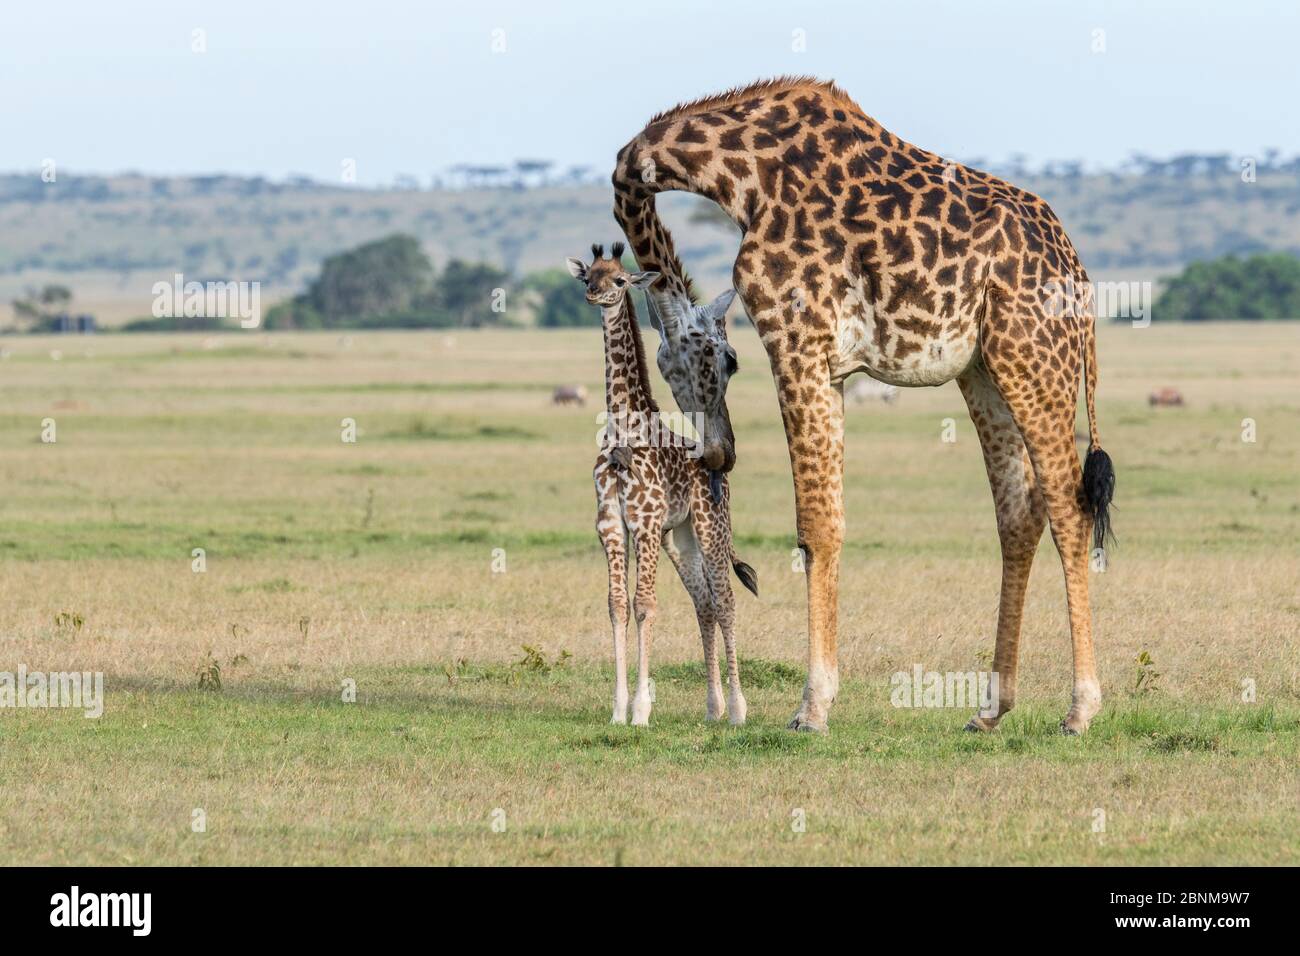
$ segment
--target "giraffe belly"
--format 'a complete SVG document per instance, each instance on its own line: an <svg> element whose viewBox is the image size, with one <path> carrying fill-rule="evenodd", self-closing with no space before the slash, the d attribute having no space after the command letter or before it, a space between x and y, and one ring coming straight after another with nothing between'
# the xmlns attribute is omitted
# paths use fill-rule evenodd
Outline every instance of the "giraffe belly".
<svg viewBox="0 0 1300 956"><path fill-rule="evenodd" d="M861 371L880 381L897 386L938 386L954 379L971 365L978 351L978 326L975 321L939 320L931 316L881 316L859 287L851 290L837 317L837 353L832 368L832 379L840 383L851 374ZM909 328L909 318L939 328L935 331L922 332Z"/></svg>

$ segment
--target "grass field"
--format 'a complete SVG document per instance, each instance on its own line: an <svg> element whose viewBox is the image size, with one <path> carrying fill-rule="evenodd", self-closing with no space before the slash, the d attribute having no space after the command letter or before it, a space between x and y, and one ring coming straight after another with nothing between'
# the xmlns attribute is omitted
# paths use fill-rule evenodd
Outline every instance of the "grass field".
<svg viewBox="0 0 1300 956"><path fill-rule="evenodd" d="M963 735L968 709L894 709L888 678L897 670L967 671L989 667L999 574L993 514L977 442L956 388L905 391L898 405L851 407L840 643L843 685L825 738L785 732L803 683L804 579L792 570L793 494L771 379L753 330L734 333L742 365L730 395L740 459L732 484L738 551L758 570L762 597L737 595L750 723L742 729L706 725L698 640L687 597L671 574L661 575L654 724L648 731L607 725L612 683L603 558L594 535L591 481L601 369L598 332L316 335L6 340L0 371L0 671L104 671L106 702L99 720L72 710L0 709L0 835L9 863L1300 863L1300 393L1300 326L1161 327L1101 329L1100 425L1119 477L1111 569L1093 576L1094 621L1105 707L1084 739L1060 738L1055 725L1068 706L1069 648L1059 563L1045 536L1026 608L1018 707L994 736ZM584 381L597 399L585 409L551 409L551 387ZM1148 409L1146 393L1169 384L1184 391L1185 409ZM940 441L944 418L956 420L956 443ZM357 442L342 442L343 418L356 420ZM54 419L57 442L42 442L43 419ZM206 571L192 571L193 548L205 549ZM1244 418L1255 421L1256 442L1242 441Z"/></svg>

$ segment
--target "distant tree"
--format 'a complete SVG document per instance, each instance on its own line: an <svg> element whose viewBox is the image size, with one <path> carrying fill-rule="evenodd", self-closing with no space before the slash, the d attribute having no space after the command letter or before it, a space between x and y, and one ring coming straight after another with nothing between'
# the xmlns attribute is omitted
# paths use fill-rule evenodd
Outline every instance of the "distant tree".
<svg viewBox="0 0 1300 956"><path fill-rule="evenodd" d="M494 266L481 263L468 263L454 258L438 278L432 293L433 302L450 314L457 324L472 327L499 323L503 321L503 313L493 310L498 298L495 291L508 286L509 274Z"/></svg>
<svg viewBox="0 0 1300 956"><path fill-rule="evenodd" d="M467 185L471 187L490 188L503 186L508 184L506 177L509 172L509 167L494 165L468 165L462 168L467 181Z"/></svg>
<svg viewBox="0 0 1300 956"><path fill-rule="evenodd" d="M24 295L12 301L13 310L18 319L30 328L41 329L50 327L57 318L67 312L72 299L72 293L68 287L57 284L48 284L39 289L29 288Z"/></svg>
<svg viewBox="0 0 1300 956"><path fill-rule="evenodd" d="M521 290L535 290L540 296L540 304L537 311L537 324L542 327L554 328L601 325L601 312L586 302L583 286L564 269L552 269L532 274L522 283Z"/></svg>
<svg viewBox="0 0 1300 956"><path fill-rule="evenodd" d="M579 185L591 179L593 171L591 166L587 165L573 165L568 167L563 175L563 181L571 185Z"/></svg>
<svg viewBox="0 0 1300 956"><path fill-rule="evenodd" d="M312 283L306 295L306 303L322 316L326 325L340 324L345 321L406 312L428 296L433 285L434 271L430 260L414 237L406 234L396 234L326 258L322 266L319 278Z"/></svg>
<svg viewBox="0 0 1300 956"><path fill-rule="evenodd" d="M554 165L553 161L536 159L520 159L515 162L515 167L520 182L526 185L529 177L533 177L536 185L547 185L547 173Z"/></svg>
<svg viewBox="0 0 1300 956"><path fill-rule="evenodd" d="M263 317L263 326L268 329L318 329L327 326L326 319L311 305L306 296L298 296L272 306ZM337 322L332 324L341 326L351 323Z"/></svg>
<svg viewBox="0 0 1300 956"><path fill-rule="evenodd" d="M536 317L538 326L548 328L600 326L602 321L600 310L586 301L583 283L578 282L564 269L551 269L530 274L520 285L520 292L533 291L541 296ZM634 302L639 324L644 328L649 327L646 305L639 296ZM638 267L629 254L624 256L623 265L626 270L635 271Z"/></svg>
<svg viewBox="0 0 1300 956"><path fill-rule="evenodd" d="M1170 280L1153 306L1152 315L1158 321L1267 320L1300 318L1300 259L1286 254L1266 254L1243 259L1232 256L1213 261L1192 263L1178 276Z"/></svg>

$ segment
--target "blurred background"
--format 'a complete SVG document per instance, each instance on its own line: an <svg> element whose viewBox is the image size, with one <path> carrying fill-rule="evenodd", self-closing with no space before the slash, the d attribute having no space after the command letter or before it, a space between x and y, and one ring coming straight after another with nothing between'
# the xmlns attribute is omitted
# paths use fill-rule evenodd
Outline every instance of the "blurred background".
<svg viewBox="0 0 1300 956"><path fill-rule="evenodd" d="M1286 2L1206 3L814 3L797 8L772 0L702 5L673 0L645 7L487 2L468 5L322 2L290 11L259 2L138 2L110 8L80 0L54 18L34 7L9 4L0 16L0 82L6 90L0 156L0 328L10 331L217 329L230 318L154 315L154 284L182 273L188 282L259 282L266 328L560 326L596 321L556 266L597 239L615 238L608 178L615 153L653 113L685 99L785 72L836 79L875 118L910 142L1000 174L1046 198L1060 215L1095 280L1151 281L1164 298L1157 319L1300 316L1300 118L1297 114L1297 13ZM669 195L660 201L686 262L706 293L728 282L737 233L709 202ZM492 289L511 293L493 308Z"/></svg>

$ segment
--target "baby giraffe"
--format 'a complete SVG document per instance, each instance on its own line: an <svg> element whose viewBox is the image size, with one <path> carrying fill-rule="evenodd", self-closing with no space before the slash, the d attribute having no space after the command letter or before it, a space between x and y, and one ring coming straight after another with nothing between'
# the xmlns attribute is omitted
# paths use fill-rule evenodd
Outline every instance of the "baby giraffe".
<svg viewBox="0 0 1300 956"><path fill-rule="evenodd" d="M706 720L718 720L725 713L716 648L716 630L721 627L727 659L729 694L725 709L732 725L744 724L747 704L741 690L734 636L734 598L728 574L733 569L744 585L757 595L757 578L752 568L739 560L733 551L726 478L713 478L694 454L691 443L677 436L666 442L651 389L648 366L630 291L649 287L660 275L656 272L627 273L621 265L622 243L614 243L612 259L603 258L603 246L593 245L594 262L589 266L574 257L567 260L570 273L585 284L587 301L601 307L605 350L607 428L605 444L593 470L598 504L597 527L608 561L610 614L614 635L616 678L613 723L627 722L628 695L625 648L628 619L628 540L636 555L636 585L633 606L637 628L638 675L631 724L648 726L651 709L649 659L656 608L655 582L660 544L668 553L693 601L702 640L708 685ZM722 296L711 308L724 314L733 293Z"/></svg>

